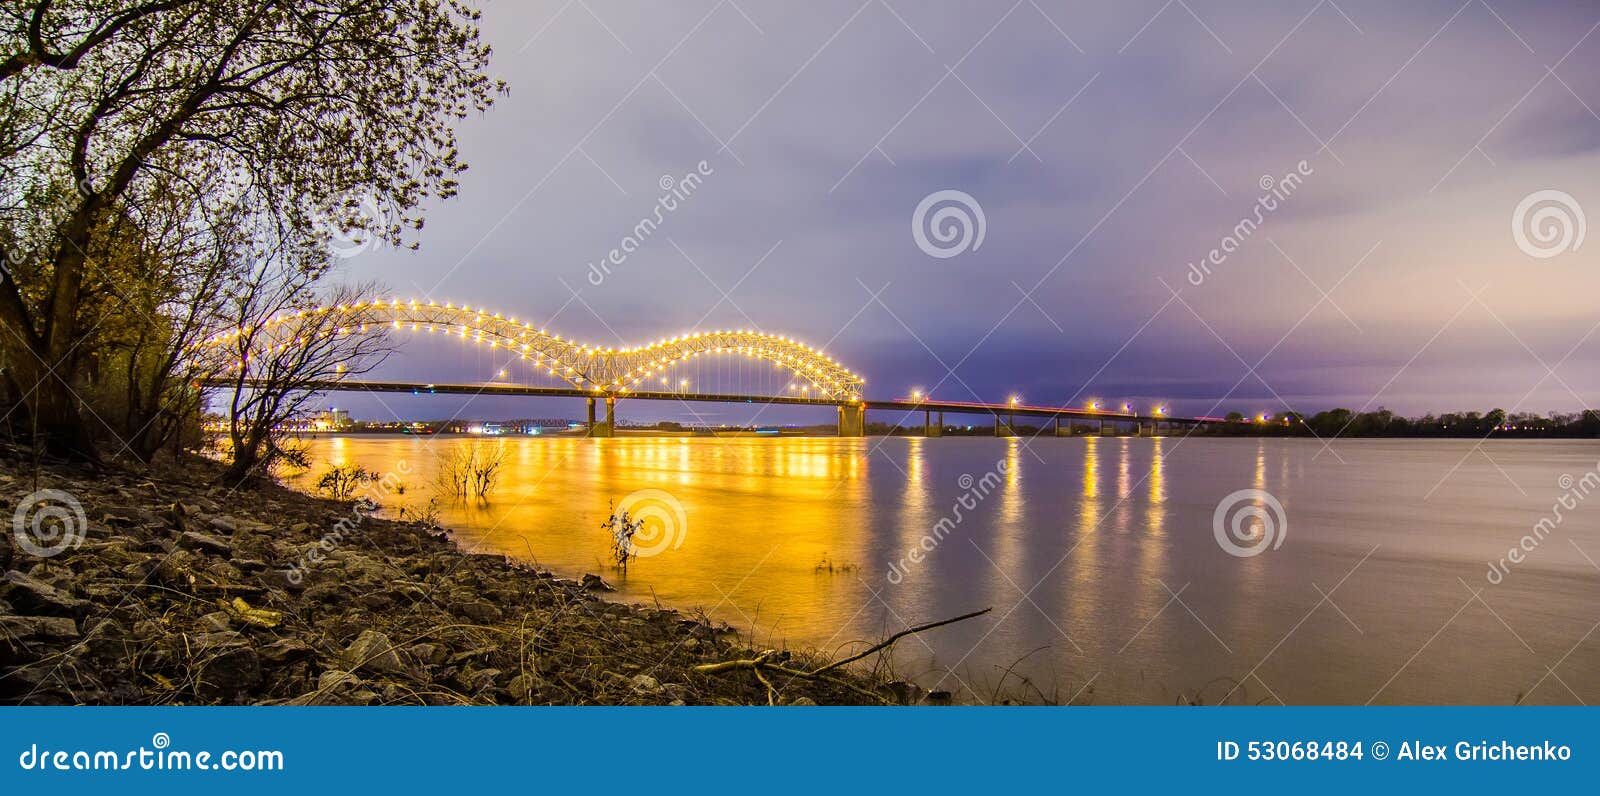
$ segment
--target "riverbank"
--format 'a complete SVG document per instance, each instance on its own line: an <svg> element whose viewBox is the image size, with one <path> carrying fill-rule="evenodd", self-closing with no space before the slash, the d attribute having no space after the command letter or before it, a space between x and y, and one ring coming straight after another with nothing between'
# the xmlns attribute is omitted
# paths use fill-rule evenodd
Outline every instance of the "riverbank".
<svg viewBox="0 0 1600 796"><path fill-rule="evenodd" d="M493 555L465 553L438 527L369 516L350 503L321 499L274 485L237 493L212 485L210 465L99 473L68 467L23 468L0 461L0 493L23 520L0 537L0 702L8 704L438 704L819 704L904 703L923 696L913 687L861 669L833 669L826 677L781 679L769 688L749 671L700 672L694 667L762 656L798 671L826 663L805 653L749 649L733 629L670 608L609 602L598 576L576 582ZM80 536L49 556L30 531L29 497L49 489Z"/></svg>

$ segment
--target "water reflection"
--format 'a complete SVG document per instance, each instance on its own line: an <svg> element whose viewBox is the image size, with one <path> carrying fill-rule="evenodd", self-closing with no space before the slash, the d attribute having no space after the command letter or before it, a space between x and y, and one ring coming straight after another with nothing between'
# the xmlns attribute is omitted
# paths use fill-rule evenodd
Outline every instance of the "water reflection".
<svg viewBox="0 0 1600 796"><path fill-rule="evenodd" d="M1257 675L1287 702L1365 702L1461 604L1459 580L1481 581L1480 562L1503 554L1507 528L1529 527L1549 507L1536 496L1523 498L1492 469L1475 481L1446 481L1424 506L1416 486L1418 468L1427 465L1429 485L1466 457L1469 447L1364 441L1362 466L1343 466L1313 441L1082 437L1057 439L508 438L502 483L485 504L444 502L442 518L466 548L533 560L568 577L599 571L621 588L624 599L706 609L715 617L758 632L757 644L790 643L825 648L991 605L995 624L955 627L899 648L896 662L907 671L935 671L961 660L960 682L991 683L997 672L1042 647L1016 671L1073 689L1092 677L1100 702L1164 702L1220 677L1241 677L1265 659ZM1384 691L1385 699L1470 702L1501 701L1528 684L1500 684L1496 672L1518 672L1527 651L1518 644L1470 641L1507 637L1493 617L1468 610ZM1535 648L1567 648L1589 628L1600 579L1569 545L1549 545L1491 600ZM466 442L457 438L323 437L311 442L312 470L297 477L306 488L331 464L355 463L384 474L407 462L406 491L386 508L420 507L439 495L433 484L441 453ZM664 490L684 508L683 546L634 563L626 574L604 569L608 537L600 526L613 503L639 490ZM1248 559L1229 556L1214 542L1211 513L1223 496L1249 486L1283 498L1293 524L1285 546ZM1593 467L1593 449L1503 443L1494 460L1520 483L1555 483L1559 474ZM1589 701L1600 698L1600 656L1573 655L1561 675ZM1384 547L1337 592L1338 611L1318 607L1319 590L1340 582L1376 543ZM1600 550L1600 524L1571 522L1562 528L1581 549ZM885 570L914 549L922 559L892 583ZM1532 700L1559 701L1557 689L1539 689Z"/></svg>

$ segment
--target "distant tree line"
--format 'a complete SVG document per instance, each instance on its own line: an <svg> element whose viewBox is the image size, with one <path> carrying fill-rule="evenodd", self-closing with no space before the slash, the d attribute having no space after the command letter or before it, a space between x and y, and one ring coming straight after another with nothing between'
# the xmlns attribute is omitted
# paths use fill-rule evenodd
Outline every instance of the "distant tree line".
<svg viewBox="0 0 1600 796"><path fill-rule="evenodd" d="M490 49L479 40L479 12L457 0L9 0L0 6L0 434L39 455L99 463L110 457L148 461L198 429L203 381L227 378L235 382L227 403L233 482L259 471L282 453L270 429L305 407L305 381L362 372L383 356L382 332L314 312L318 306L371 300L375 286L330 285L339 243L366 242L414 246L424 201L454 195L460 163L453 129L458 120L486 109L503 86L485 76Z"/></svg>
<svg viewBox="0 0 1600 796"><path fill-rule="evenodd" d="M1230 435L1253 435L1339 437L1471 437L1502 436L1525 437L1600 437L1600 412L1592 410L1570 413L1551 412L1543 415L1529 412L1510 413L1498 408L1485 412L1469 411L1408 418L1381 407L1371 412L1354 412L1346 408L1336 408L1308 415L1290 412L1251 419L1236 411L1225 417L1233 423L1208 425L1203 433Z"/></svg>

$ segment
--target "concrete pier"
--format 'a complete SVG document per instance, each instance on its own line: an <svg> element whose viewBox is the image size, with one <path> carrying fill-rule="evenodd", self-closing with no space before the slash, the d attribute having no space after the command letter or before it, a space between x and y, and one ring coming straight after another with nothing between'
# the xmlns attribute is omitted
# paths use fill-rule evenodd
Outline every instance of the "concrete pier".
<svg viewBox="0 0 1600 796"><path fill-rule="evenodd" d="M865 425L865 408L864 404L857 404L842 405L838 407L838 437L864 437Z"/></svg>

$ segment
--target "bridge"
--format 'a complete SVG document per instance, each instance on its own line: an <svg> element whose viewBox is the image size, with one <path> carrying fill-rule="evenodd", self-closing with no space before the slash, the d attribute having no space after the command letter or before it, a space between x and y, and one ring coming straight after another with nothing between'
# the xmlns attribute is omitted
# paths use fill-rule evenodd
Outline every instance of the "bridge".
<svg viewBox="0 0 1600 796"><path fill-rule="evenodd" d="M595 437L614 436L619 399L836 407L839 436L856 437L864 435L868 409L923 414L924 433L932 438L943 434L945 414L992 416L995 436L1014 435L1016 417L1039 419L1053 425L1052 434L1071 435L1075 425L1087 424L1097 434L1129 424L1136 434L1159 433L1161 428L1225 422L1222 418L1171 416L1159 405L1142 412L1125 403L1119 411L1101 408L1098 403L1077 407L1024 404L1015 396L999 403L936 400L915 391L910 397L876 400L865 397L865 380L819 350L792 338L751 330L696 332L632 347L601 347L567 339L526 322L481 308L393 299L313 308L272 317L258 327L221 333L201 342L197 348L232 355L231 377L221 376L202 381L207 388L260 387L267 382L248 374L254 360L310 344L312 335L372 334L391 331L450 336L496 351L559 383L551 386L506 383L458 384L362 381L339 377L304 381L300 386L313 391L585 398L587 409L587 433ZM745 391L651 389L652 379L669 384L666 374L690 361L716 354L769 363L793 375L788 394L760 395Z"/></svg>

